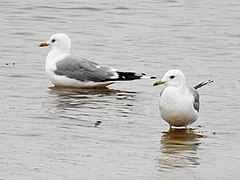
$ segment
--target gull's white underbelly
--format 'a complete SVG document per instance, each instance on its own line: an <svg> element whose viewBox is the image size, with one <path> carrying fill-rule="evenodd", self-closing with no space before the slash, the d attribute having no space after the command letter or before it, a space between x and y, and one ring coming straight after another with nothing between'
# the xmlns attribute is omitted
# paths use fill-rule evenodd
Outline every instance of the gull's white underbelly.
<svg viewBox="0 0 240 180"><path fill-rule="evenodd" d="M176 126L185 126L193 123L198 117L198 113L194 108L193 106L194 98L187 89L185 92L180 92L173 88L168 87L168 89L166 88L162 94L160 100L160 107L161 117L167 122L171 125Z"/></svg>
<svg viewBox="0 0 240 180"><path fill-rule="evenodd" d="M93 81L84 82L74 79L66 77L67 76L60 76L55 74L54 71L55 70L47 69L46 68L46 73L51 83L52 83L56 86L74 87L85 88L103 87L107 86L108 85L112 84L112 82L91 82Z"/></svg>

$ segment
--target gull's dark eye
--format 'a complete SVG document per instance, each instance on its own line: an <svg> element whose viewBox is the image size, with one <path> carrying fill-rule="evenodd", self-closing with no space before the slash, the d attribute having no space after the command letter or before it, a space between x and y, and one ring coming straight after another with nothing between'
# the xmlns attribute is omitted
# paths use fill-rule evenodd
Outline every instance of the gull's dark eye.
<svg viewBox="0 0 240 180"><path fill-rule="evenodd" d="M55 42L57 40L53 39L52 38L52 42Z"/></svg>
<svg viewBox="0 0 240 180"><path fill-rule="evenodd" d="M170 76L170 79L174 79L176 77L174 76Z"/></svg>

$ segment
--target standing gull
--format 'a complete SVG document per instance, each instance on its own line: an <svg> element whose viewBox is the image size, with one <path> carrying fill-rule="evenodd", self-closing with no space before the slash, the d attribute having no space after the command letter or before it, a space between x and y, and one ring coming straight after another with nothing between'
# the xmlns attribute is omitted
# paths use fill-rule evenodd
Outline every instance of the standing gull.
<svg viewBox="0 0 240 180"><path fill-rule="evenodd" d="M206 83L203 83L205 82L199 84L193 88L187 86L184 74L179 70L175 69L166 72L161 81L155 82L152 86L156 86L164 83L165 87L160 94L160 105L159 105L161 116L170 126L170 128L173 126L180 127L189 125L196 121L199 115L199 95L196 89L205 85L212 82L211 80Z"/></svg>
<svg viewBox="0 0 240 180"><path fill-rule="evenodd" d="M79 58L71 54L70 55L71 45L71 41L69 37L65 34L58 33L51 36L49 40L40 44L39 43L39 47L49 46L51 49L47 56L46 61L46 73L50 81L56 86L79 87L86 88L99 87L103 87L107 86L111 84L115 81L121 81L139 79L146 77L144 73L128 72L120 72L113 68L109 67L102 66L94 62L88 60L84 58Z"/></svg>

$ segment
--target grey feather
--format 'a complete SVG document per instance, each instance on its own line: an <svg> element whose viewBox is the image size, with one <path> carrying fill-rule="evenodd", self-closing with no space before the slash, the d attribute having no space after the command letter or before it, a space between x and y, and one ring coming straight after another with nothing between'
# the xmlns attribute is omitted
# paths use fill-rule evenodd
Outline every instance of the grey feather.
<svg viewBox="0 0 240 180"><path fill-rule="evenodd" d="M199 112L200 103L199 100L199 93L197 92L198 91L193 88L188 87L190 88L189 89L192 94L194 98L193 106L195 110Z"/></svg>
<svg viewBox="0 0 240 180"><path fill-rule="evenodd" d="M112 71L112 68L108 67L101 66L98 64L94 62L90 61L86 59L81 59L72 55L69 55L62 60L56 63L56 65L57 69L54 71L56 75L65 76L69 78L74 79L85 82L87 81L102 82L110 79L117 73L114 71Z"/></svg>
<svg viewBox="0 0 240 180"><path fill-rule="evenodd" d="M166 87L164 87L160 93L160 98L162 95L162 94Z"/></svg>

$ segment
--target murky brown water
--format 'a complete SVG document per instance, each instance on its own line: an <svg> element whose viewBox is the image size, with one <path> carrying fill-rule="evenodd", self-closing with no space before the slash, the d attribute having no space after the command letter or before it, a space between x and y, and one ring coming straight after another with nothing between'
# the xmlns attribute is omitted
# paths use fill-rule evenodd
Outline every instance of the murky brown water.
<svg viewBox="0 0 240 180"><path fill-rule="evenodd" d="M0 107L1 111L0 126L0 179L129 179L238 179L240 160L239 110L240 48L240 0L206 1L181 0L149 1L79 1L75 0L61 1L23 1L11 0L0 2L1 23L0 40L0 83ZM45 59L49 49L37 48L38 43L48 39L50 35L60 32L67 33L72 39L73 53L122 70L137 70L160 77L169 69L176 68L183 70L190 85L213 78L214 83L201 89L201 112L199 120L187 130L176 130L168 131L168 125L160 118L158 106L160 88L152 87L153 81L146 80L114 84L107 89L87 90L53 88L45 76ZM101 121L100 125L95 127L96 121Z"/></svg>

